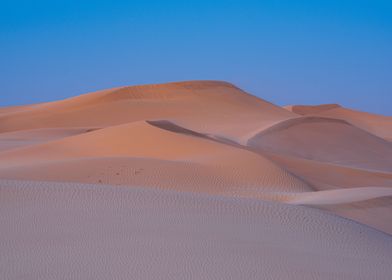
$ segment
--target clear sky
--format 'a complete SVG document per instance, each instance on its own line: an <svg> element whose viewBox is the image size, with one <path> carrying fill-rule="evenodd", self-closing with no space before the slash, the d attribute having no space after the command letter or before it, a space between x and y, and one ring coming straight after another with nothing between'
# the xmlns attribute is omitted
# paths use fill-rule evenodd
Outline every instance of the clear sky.
<svg viewBox="0 0 392 280"><path fill-rule="evenodd" d="M326 0L238 1L222 0L154 1L144 0L114 1L53 0L39 1L0 0L0 106L56 100L95 90L117 86L185 80L204 79L225 80L236 84L251 93L280 105L297 104L339 103L346 106L366 111L392 115L392 0Z"/></svg>

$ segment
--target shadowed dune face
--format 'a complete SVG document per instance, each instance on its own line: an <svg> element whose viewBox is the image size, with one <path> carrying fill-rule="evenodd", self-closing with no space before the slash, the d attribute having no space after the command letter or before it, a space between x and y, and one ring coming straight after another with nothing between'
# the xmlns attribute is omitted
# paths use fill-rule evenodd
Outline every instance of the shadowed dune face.
<svg viewBox="0 0 392 280"><path fill-rule="evenodd" d="M263 131L249 140L248 144L253 150L266 156L290 172L308 183L313 189L317 191L320 199L312 193L307 197L301 197L298 201L306 200L302 204L316 206L344 217L358 221L392 234L391 218L392 210L392 204L386 205L383 201L391 196L392 184L392 152L391 143L356 127L342 120L317 117L304 117L281 122ZM364 191L363 187L387 187L388 191L379 193L375 190ZM339 192L331 196L326 190L346 189L350 189L349 198L345 193ZM324 201L328 201L331 205L325 206ZM379 199L373 199L372 195Z"/></svg>
<svg viewBox="0 0 392 280"><path fill-rule="evenodd" d="M310 105L306 106L307 105L293 105L285 106L285 108L292 112L293 112L300 115L315 115L326 111L331 110L342 107L338 104L323 104L321 105L313 105L315 106Z"/></svg>
<svg viewBox="0 0 392 280"><path fill-rule="evenodd" d="M340 106L336 104L325 104L327 105L309 106L298 106L300 105L287 106L286 109L297 114L302 115L316 115L322 117L334 118L348 121L350 123L373 134L383 138L388 141L392 141L392 117L388 116L384 116L362 112L349 109Z"/></svg>
<svg viewBox="0 0 392 280"><path fill-rule="evenodd" d="M392 186L392 173L376 171L372 170L360 169L354 167L338 165L327 162L323 162L301 158L275 154L271 153L265 153L265 155L279 165L302 178L306 178L306 181L316 190L325 190L341 188L353 188L373 186L384 187Z"/></svg>
<svg viewBox="0 0 392 280"><path fill-rule="evenodd" d="M388 172L392 172L392 144L386 141L340 120L315 117L303 117L289 120L278 124L269 128L248 140L248 145L252 148L283 155L325 162L357 168L383 171Z"/></svg>
<svg viewBox="0 0 392 280"><path fill-rule="evenodd" d="M82 270L74 273L76 262L88 268L95 279L128 278L131 268L132 278L145 279L174 275L168 269L184 279L189 271L198 279L224 279L229 277L252 279L313 279L389 279L391 274L389 265L392 228L392 144L388 141L390 118L352 111L335 104L316 106L292 106L285 109L250 95L230 83L211 81L184 82L116 88L91 93L60 101L0 109L0 219L6 226L1 228L0 241L0 268L0 278L10 279L29 274L32 278L51 279L57 273L84 280ZM51 258L50 267L42 262ZM108 267L117 268L111 275ZM98 265L103 257L104 266Z"/></svg>

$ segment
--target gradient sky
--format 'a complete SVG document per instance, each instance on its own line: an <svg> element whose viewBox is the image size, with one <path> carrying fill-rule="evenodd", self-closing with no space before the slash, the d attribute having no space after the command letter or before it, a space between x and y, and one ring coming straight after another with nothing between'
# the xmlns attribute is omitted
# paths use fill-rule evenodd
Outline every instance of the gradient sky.
<svg viewBox="0 0 392 280"><path fill-rule="evenodd" d="M14 105L55 100L105 88L127 85L201 79L225 80L236 84L251 93L280 105L296 104L338 103L353 108L392 116L392 1L370 0L343 0L229 1L200 0L176 1L114 1L86 1L58 0L36 1L0 0L0 106Z"/></svg>

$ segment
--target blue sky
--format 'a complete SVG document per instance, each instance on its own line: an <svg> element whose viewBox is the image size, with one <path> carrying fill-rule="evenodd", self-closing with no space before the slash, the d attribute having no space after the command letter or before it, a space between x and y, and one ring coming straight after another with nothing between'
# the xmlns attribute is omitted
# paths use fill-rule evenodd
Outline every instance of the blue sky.
<svg viewBox="0 0 392 280"><path fill-rule="evenodd" d="M56 100L100 89L126 85L200 79L226 80L236 84L253 94L280 105L294 104L340 103L346 106L366 111L392 115L392 1L372 0L288 1L231 1L195 0L181 1L98 1L54 1L4 1L0 1L0 106Z"/></svg>

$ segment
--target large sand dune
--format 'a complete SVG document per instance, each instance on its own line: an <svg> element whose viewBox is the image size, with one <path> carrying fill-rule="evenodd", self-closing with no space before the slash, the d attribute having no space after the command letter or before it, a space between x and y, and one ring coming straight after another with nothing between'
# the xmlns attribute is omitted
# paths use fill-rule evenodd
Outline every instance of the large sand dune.
<svg viewBox="0 0 392 280"><path fill-rule="evenodd" d="M353 222L335 217L314 209L262 201L189 194L107 186L50 183L12 182L2 181L0 191L0 212L2 223L0 271L4 279L228 279L386 279L392 274L390 262L392 255L392 244L390 236Z"/></svg>
<svg viewBox="0 0 392 280"><path fill-rule="evenodd" d="M255 129L295 116L295 114L284 109L250 95L230 84L222 82L202 82L187 82L129 87L125 87L91 93L61 101L47 103L26 107L0 116L0 132L50 127L103 127L143 120L166 119L175 121L195 130L224 136L230 138L239 139Z"/></svg>
<svg viewBox="0 0 392 280"><path fill-rule="evenodd" d="M285 109L253 96L226 82L195 81L117 88L95 92L59 101L0 109L0 279L390 279L392 250L392 167L391 118L353 111L333 104L317 106L292 106Z"/></svg>
<svg viewBox="0 0 392 280"><path fill-rule="evenodd" d="M297 178L270 160L244 149L237 148L206 138L196 137L188 134L176 133L162 129L145 122L135 122L101 129L37 145L10 150L0 153L0 177L12 179L29 179L59 181L100 182L133 185L165 186L168 188L194 190L204 189L210 192L238 192L252 196L261 190L282 191L305 191L310 189L305 182Z"/></svg>

